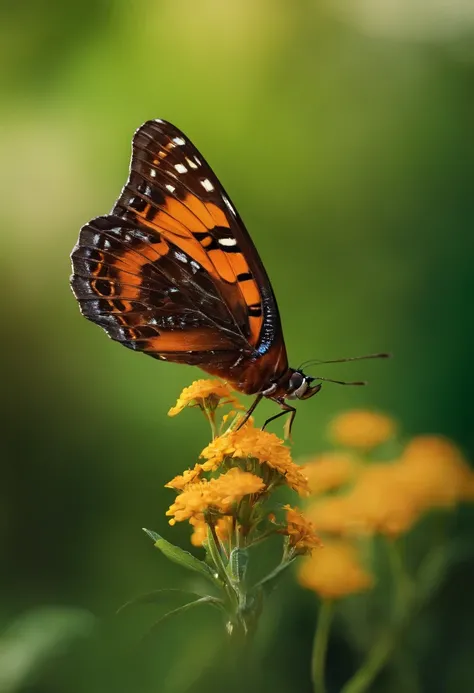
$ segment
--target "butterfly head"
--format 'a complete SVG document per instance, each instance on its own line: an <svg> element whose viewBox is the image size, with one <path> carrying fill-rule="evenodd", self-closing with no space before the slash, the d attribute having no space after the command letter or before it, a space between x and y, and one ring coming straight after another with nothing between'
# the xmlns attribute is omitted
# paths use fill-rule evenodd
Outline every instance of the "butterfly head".
<svg viewBox="0 0 474 693"><path fill-rule="evenodd" d="M298 399L303 400L308 399L320 391L322 385L320 382L315 385L311 384L317 379L306 375L300 370L294 370L289 379L286 397L289 399Z"/></svg>

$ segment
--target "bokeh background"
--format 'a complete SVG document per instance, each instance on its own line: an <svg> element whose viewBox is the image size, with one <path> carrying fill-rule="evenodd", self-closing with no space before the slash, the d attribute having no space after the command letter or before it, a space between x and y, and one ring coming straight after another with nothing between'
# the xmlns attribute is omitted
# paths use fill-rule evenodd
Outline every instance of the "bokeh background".
<svg viewBox="0 0 474 693"><path fill-rule="evenodd" d="M163 629L151 645L140 648L137 641L158 612L114 619L114 609L136 593L168 586L185 586L190 578L155 551L140 528L146 526L185 546L190 533L184 527L169 528L163 514L173 495L163 484L194 461L209 437L205 423L192 410L170 420L165 414L183 387L199 376L199 371L157 362L121 348L80 316L68 286L69 255L82 223L109 210L126 179L132 133L145 119L168 118L189 135L213 166L245 220L271 276L279 302L291 363L390 350L394 360L326 367L322 375L371 380L364 390L327 385L316 399L299 405L293 450L297 458L323 449L326 422L338 411L363 406L385 410L400 420L406 433L433 432L450 435L469 455L474 449L473 408L474 180L474 6L466 0L297 0L213 0L165 2L90 0L32 0L0 4L0 142L3 479L0 489L2 667L5 691L52 693L219 691L245 685L248 690L310 691L309 657L317 609L316 596L302 590L290 576L272 599L263 620L256 656L265 679L225 677L218 665L222 633L218 615L189 613ZM453 570L419 633L424 645L420 671L421 691L470 691L474 686L474 558ZM331 641L330 676L352 671L354 653L340 630ZM460 514L452 524L452 535L474 539L472 516ZM386 680L372 690L392 690ZM44 657L49 641L56 656ZM265 403L258 417L273 410Z"/></svg>

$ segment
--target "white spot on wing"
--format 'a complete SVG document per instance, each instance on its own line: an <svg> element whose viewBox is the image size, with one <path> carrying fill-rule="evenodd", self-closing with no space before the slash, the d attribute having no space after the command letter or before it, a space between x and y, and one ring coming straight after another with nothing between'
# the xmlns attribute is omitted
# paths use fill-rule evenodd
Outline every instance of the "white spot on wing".
<svg viewBox="0 0 474 693"><path fill-rule="evenodd" d="M179 163L174 166L175 169L178 173L183 174L188 172L188 170L183 164Z"/></svg>
<svg viewBox="0 0 474 693"><path fill-rule="evenodd" d="M201 184L207 192L211 192L214 191L214 187L212 183L207 178L202 180L201 179Z"/></svg>
<svg viewBox="0 0 474 693"><path fill-rule="evenodd" d="M151 168L153 169L150 169L150 176L154 178L156 177L156 173L155 169Z"/></svg>
<svg viewBox="0 0 474 693"><path fill-rule="evenodd" d="M228 238L224 238L218 239L218 243L223 246L231 247L237 245L237 243L236 239L230 237Z"/></svg>
<svg viewBox="0 0 474 693"><path fill-rule="evenodd" d="M173 142L178 145L181 146L185 145L186 142L185 141L182 137L175 137L174 139L173 137Z"/></svg>
<svg viewBox="0 0 474 693"><path fill-rule="evenodd" d="M157 321L155 317L153 317L149 319L148 322L149 325L156 325L157 323Z"/></svg>
<svg viewBox="0 0 474 693"><path fill-rule="evenodd" d="M180 251L176 251L175 254L176 258L182 262L185 263L189 262L187 257L184 253Z"/></svg>
<svg viewBox="0 0 474 693"><path fill-rule="evenodd" d="M233 215L236 216L236 212L231 203L229 199L225 196L223 196L224 201L226 205Z"/></svg>
<svg viewBox="0 0 474 693"><path fill-rule="evenodd" d="M187 157L186 156L186 161L191 168L193 169L197 169L198 167L198 165L196 164L191 160Z"/></svg>
<svg viewBox="0 0 474 693"><path fill-rule="evenodd" d="M168 190L168 191L172 193L175 191L176 187L170 184L166 184L165 186Z"/></svg>
<svg viewBox="0 0 474 693"><path fill-rule="evenodd" d="M191 260L190 264L193 271L193 273L195 273L201 269L200 265L195 261L193 260Z"/></svg>

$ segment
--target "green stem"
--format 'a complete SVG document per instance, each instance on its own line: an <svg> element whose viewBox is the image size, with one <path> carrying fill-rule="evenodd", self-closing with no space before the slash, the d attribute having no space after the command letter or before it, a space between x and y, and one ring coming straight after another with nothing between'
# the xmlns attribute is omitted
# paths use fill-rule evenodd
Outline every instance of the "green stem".
<svg viewBox="0 0 474 693"><path fill-rule="evenodd" d="M312 677L314 693L325 693L326 689L325 684L325 671L326 655L333 612L333 602L327 599L322 601L318 616L316 631L313 644L312 663Z"/></svg>
<svg viewBox="0 0 474 693"><path fill-rule="evenodd" d="M396 627L405 621L410 610L413 596L413 586L410 578L407 573L403 553L403 548L399 541L387 541L387 547L390 563L393 587L393 620Z"/></svg>
<svg viewBox="0 0 474 693"><path fill-rule="evenodd" d="M222 548L216 532L214 523L212 519L208 517L207 522L209 530L207 539L208 543L209 552L218 574L221 579L225 584L229 583L227 572L222 557Z"/></svg>
<svg viewBox="0 0 474 693"><path fill-rule="evenodd" d="M391 629L381 636L368 655L365 661L357 672L342 688L341 693L362 693L368 690L375 679L385 666L396 648L402 633L406 627L411 616L413 601L413 588L411 580L407 573L401 545L395 541L388 541L387 545L392 577L393 603L392 625Z"/></svg>
<svg viewBox="0 0 474 693"><path fill-rule="evenodd" d="M212 437L213 441L218 436L216 424L215 419L215 411L204 404L202 408L207 419L208 419L211 429Z"/></svg>
<svg viewBox="0 0 474 693"><path fill-rule="evenodd" d="M387 662L394 647L396 638L393 633L389 633L381 637L377 643L372 649L364 663L352 678L341 688L341 693L362 693L367 690Z"/></svg>

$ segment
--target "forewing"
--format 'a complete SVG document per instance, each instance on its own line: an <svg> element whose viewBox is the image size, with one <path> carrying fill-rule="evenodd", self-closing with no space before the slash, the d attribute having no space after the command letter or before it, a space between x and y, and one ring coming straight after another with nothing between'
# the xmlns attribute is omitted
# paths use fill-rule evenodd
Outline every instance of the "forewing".
<svg viewBox="0 0 474 693"><path fill-rule="evenodd" d="M201 365L215 364L218 356L224 366L240 354L245 357L262 357L273 346L278 346L281 360L286 360L277 306L267 275L256 250L241 220L217 178L202 156L183 133L169 123L158 120L145 123L134 135L130 176L110 215L93 220L82 229L78 244L72 254L74 272L72 286L84 314L105 329L111 337L129 347L174 360Z"/></svg>

